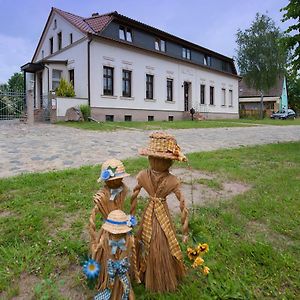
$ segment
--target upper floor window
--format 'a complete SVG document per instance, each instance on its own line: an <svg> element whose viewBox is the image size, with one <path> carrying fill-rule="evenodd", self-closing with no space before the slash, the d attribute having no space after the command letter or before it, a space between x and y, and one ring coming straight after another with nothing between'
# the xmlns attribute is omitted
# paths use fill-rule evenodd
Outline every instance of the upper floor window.
<svg viewBox="0 0 300 300"><path fill-rule="evenodd" d="M44 50L42 50L42 58L44 58Z"/></svg>
<svg viewBox="0 0 300 300"><path fill-rule="evenodd" d="M205 104L205 86L206 85L202 84L200 86L200 104Z"/></svg>
<svg viewBox="0 0 300 300"><path fill-rule="evenodd" d="M129 41L127 42L132 42L132 33L131 29L124 26L120 26L119 29L119 38L122 40Z"/></svg>
<svg viewBox="0 0 300 300"><path fill-rule="evenodd" d="M55 18L53 25L53 29L54 31L57 27L57 20Z"/></svg>
<svg viewBox="0 0 300 300"><path fill-rule="evenodd" d="M167 51L166 50L166 44L165 40L159 39L160 38L156 38L155 41L155 50L163 52Z"/></svg>
<svg viewBox="0 0 300 300"><path fill-rule="evenodd" d="M53 52L53 38L52 36L49 40L49 42L50 54L54 53Z"/></svg>
<svg viewBox="0 0 300 300"><path fill-rule="evenodd" d="M226 89L224 88L222 88L222 104L220 105L225 106L226 104Z"/></svg>
<svg viewBox="0 0 300 300"><path fill-rule="evenodd" d="M58 46L58 50L61 50L62 48L62 32L58 32L60 33L57 33L57 38Z"/></svg>
<svg viewBox="0 0 300 300"><path fill-rule="evenodd" d="M125 97L131 97L131 74L132 72L128 70L123 70L122 73L122 96Z"/></svg>
<svg viewBox="0 0 300 300"><path fill-rule="evenodd" d="M184 48L183 46L182 51L182 57L186 59L189 59L190 61L191 57L191 50L187 48Z"/></svg>
<svg viewBox="0 0 300 300"><path fill-rule="evenodd" d="M222 62L222 66L221 64L222 70L223 71L228 71L228 66L227 62L223 61Z"/></svg>
<svg viewBox="0 0 300 300"><path fill-rule="evenodd" d="M149 74L146 74L146 99L153 99L153 90L154 90L153 88L154 76Z"/></svg>
<svg viewBox="0 0 300 300"><path fill-rule="evenodd" d="M70 44L74 43L73 42L73 35L74 34L70 33Z"/></svg>
<svg viewBox="0 0 300 300"><path fill-rule="evenodd" d="M106 95L113 95L113 70L115 70L111 67L104 66L103 69L103 94Z"/></svg>
<svg viewBox="0 0 300 300"><path fill-rule="evenodd" d="M70 69L72 70L69 70L69 80L70 82L73 86L74 89L74 69Z"/></svg>
<svg viewBox="0 0 300 300"><path fill-rule="evenodd" d="M167 101L173 101L173 79L168 78L167 81Z"/></svg>
<svg viewBox="0 0 300 300"><path fill-rule="evenodd" d="M211 56L207 55L204 55L204 62L203 60L204 65L211 66Z"/></svg>

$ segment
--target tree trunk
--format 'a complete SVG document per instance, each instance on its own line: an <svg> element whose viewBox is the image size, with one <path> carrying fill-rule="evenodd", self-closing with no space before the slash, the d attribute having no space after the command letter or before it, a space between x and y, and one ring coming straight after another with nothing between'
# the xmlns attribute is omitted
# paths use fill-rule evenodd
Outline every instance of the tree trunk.
<svg viewBox="0 0 300 300"><path fill-rule="evenodd" d="M263 99L263 93L261 90L260 108L260 119L263 119L264 117L264 113L263 112L264 108Z"/></svg>

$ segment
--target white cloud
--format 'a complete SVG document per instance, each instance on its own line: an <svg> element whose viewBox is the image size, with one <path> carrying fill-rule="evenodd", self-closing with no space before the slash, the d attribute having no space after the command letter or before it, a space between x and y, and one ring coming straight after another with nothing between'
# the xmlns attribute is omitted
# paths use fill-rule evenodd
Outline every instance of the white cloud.
<svg viewBox="0 0 300 300"><path fill-rule="evenodd" d="M20 71L20 66L26 63L31 60L35 47L35 43L20 37L15 37L3 34L0 33L0 83L5 83L10 78L13 73Z"/></svg>

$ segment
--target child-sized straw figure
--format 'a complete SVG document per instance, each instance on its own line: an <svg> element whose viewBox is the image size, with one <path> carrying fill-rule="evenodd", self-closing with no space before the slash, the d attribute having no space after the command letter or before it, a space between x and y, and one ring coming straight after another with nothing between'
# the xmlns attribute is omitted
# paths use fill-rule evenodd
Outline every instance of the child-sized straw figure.
<svg viewBox="0 0 300 300"><path fill-rule="evenodd" d="M89 222L89 229L91 240L91 250L92 256L94 259L95 249L96 245L98 244L101 237L102 231L101 229L98 233L95 225L96 215L100 213L103 219L106 219L108 215L111 211L119 209L123 210L125 200L128 189L126 185L122 181L124 177L129 176L125 171L124 164L119 160L115 159L111 159L104 162L102 166L100 178L97 180L105 182L103 188L98 191L93 198L95 205L92 211Z"/></svg>
<svg viewBox="0 0 300 300"><path fill-rule="evenodd" d="M153 292L161 292L174 291L177 287L179 281L185 273L185 267L183 261L183 256L178 242L176 238L175 230L173 226L166 199L169 194L174 193L180 203L181 217L181 221L183 229L183 241L186 242L188 235L188 212L186 207L184 198L180 190L180 182L176 177L168 172L174 160L182 161L186 161L186 157L182 153L174 137L168 134L161 132L150 134L150 143L148 148L140 150L140 154L148 156L150 168L142 171L137 176L138 185L134 188L131 200L131 214L135 213L137 202L137 197L142 187L149 194L149 201L144 211L137 237L137 263L141 281L144 282L147 289Z"/></svg>
<svg viewBox="0 0 300 300"><path fill-rule="evenodd" d="M99 291L94 298L96 300L107 300L111 299L116 300L130 300L135 299L130 280L130 273L134 274L135 279L138 283L139 281L136 265L136 258L134 237L130 234L131 228L134 222L131 216L126 215L122 210L113 210L108 216L105 222L102 226L103 231L98 245L96 249L95 258L100 265L99 281L97 287Z"/></svg>

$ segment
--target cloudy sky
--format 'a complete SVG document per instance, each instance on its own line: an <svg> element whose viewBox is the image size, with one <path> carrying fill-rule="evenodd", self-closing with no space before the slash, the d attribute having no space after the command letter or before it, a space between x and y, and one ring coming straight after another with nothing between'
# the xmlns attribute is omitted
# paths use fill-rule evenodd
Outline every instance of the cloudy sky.
<svg viewBox="0 0 300 300"><path fill-rule="evenodd" d="M256 12L267 13L283 31L289 25L281 23L282 14L279 9L287 5L288 0L208 0L109 0L0 0L0 83L5 83L13 73L19 71L21 66L31 60L46 21L52 6L75 14L86 17L95 12L103 13L112 11L116 11L127 16L158 28L195 43L223 54L230 57L235 56L235 36L238 28L244 29L249 27L255 16Z"/></svg>

